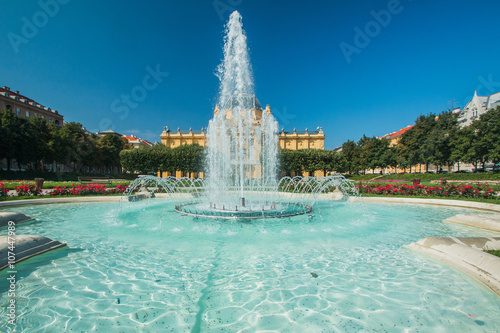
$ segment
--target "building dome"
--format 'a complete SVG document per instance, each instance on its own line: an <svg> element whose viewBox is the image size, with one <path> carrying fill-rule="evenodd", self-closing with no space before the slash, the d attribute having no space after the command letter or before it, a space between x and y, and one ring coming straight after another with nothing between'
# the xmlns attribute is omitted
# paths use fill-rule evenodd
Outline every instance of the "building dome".
<svg viewBox="0 0 500 333"><path fill-rule="evenodd" d="M228 99L224 105L223 109L226 110L231 110L235 108L247 109L258 110L262 110L261 104L260 103L257 98L253 95L247 95L239 96L233 95Z"/></svg>

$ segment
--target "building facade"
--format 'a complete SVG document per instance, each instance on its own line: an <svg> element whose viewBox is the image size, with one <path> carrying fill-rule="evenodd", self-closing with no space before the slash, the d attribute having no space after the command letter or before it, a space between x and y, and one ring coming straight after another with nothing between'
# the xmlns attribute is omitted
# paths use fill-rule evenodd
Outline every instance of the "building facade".
<svg viewBox="0 0 500 333"><path fill-rule="evenodd" d="M283 129L278 133L279 143L279 148L284 149L296 150L303 149L324 149L324 141L326 137L322 129L319 126L315 131L309 131L306 127L306 131L298 131L295 129L292 131L286 131ZM160 135L161 143L166 146L172 148L187 144L197 144L203 147L207 146L207 131L203 127L200 131L196 131L191 128L187 131L182 131L178 127L176 131L172 131L167 125ZM263 111L257 99L254 97L252 113L254 122L259 122L263 112L272 113L271 109L268 104ZM232 117L232 110L226 110L226 118L229 119ZM178 177L187 176L178 171L175 176ZM220 110L218 105L214 110L214 114L218 114ZM160 174L164 177L170 176L170 173L166 172ZM314 174L320 175L323 172L319 171ZM199 177L203 177L203 173L200 173ZM194 174L189 176L194 177Z"/></svg>
<svg viewBox="0 0 500 333"><path fill-rule="evenodd" d="M491 109L494 109L498 106L500 106L500 92L487 96L478 96L475 90L472 100L470 100L462 110L457 110L458 116L458 122L462 128L471 125L474 120L479 119L480 115L484 114Z"/></svg>
<svg viewBox="0 0 500 333"><path fill-rule="evenodd" d="M315 131L309 131L306 127L306 131L296 131L296 128L292 131L285 131L283 128L279 134L279 148L284 149L296 150L303 149L324 149L324 141L326 137L321 127L318 127ZM206 146L206 131L203 127L200 131L195 131L191 128L187 131L181 131L179 127L175 132L171 130L166 126L160 136L161 142L164 145L168 147L173 148L186 144L198 144L201 146ZM261 116L262 110L253 110L256 111L256 120L260 119L259 115L259 111ZM267 105L265 111L271 113L271 109L269 105ZM214 111L214 113L219 112L219 107L217 106Z"/></svg>
<svg viewBox="0 0 500 333"><path fill-rule="evenodd" d="M62 127L64 120L64 118L58 111L42 105L34 100L23 95L18 91L12 91L8 86L0 87L0 113L6 110L12 112L15 116L28 118L39 117L46 120L49 124L53 124L57 127ZM29 164L22 164L13 159L10 166L10 170L26 170L33 166ZM7 159L0 159L0 169L7 170L9 166L7 164ZM54 164L48 164L47 168L51 169Z"/></svg>
<svg viewBox="0 0 500 333"><path fill-rule="evenodd" d="M25 96L21 95L19 91L13 91L8 87L4 86L0 88L0 111L9 110L15 115L19 117L31 118L37 116L58 127L62 127L64 118L58 111L44 106L37 102Z"/></svg>

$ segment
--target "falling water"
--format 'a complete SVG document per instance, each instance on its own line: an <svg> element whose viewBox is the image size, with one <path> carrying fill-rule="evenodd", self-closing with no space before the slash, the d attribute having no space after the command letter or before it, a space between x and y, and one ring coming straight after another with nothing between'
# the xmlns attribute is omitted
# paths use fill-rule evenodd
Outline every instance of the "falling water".
<svg viewBox="0 0 500 333"><path fill-rule="evenodd" d="M130 202L145 197L154 197L155 192L165 192L167 196L179 201L175 208L181 214L214 218L262 218L285 217L308 213L312 211L312 206L319 194L336 189L340 190L344 196L358 195L356 187L341 175L334 175L319 178L285 177L278 180L279 163L278 158L278 124L268 107L262 108L254 93L254 86L245 33L242 28L242 18L236 10L231 15L226 27L224 58L218 69L218 76L220 80L220 95L213 119L209 123L207 134L206 179L143 177L131 183L124 194Z"/></svg>
<svg viewBox="0 0 500 333"><path fill-rule="evenodd" d="M209 123L207 134L208 153L207 160L207 194L209 202L219 206L234 207L238 205L250 208L255 201L249 193L276 190L278 175L278 138L277 134L278 124L269 110L263 110L255 96L253 80L245 33L242 27L242 17L236 10L231 15L226 27L226 35L224 39L224 58L218 69L218 76L221 82L220 86L219 107L217 107L213 118Z"/></svg>

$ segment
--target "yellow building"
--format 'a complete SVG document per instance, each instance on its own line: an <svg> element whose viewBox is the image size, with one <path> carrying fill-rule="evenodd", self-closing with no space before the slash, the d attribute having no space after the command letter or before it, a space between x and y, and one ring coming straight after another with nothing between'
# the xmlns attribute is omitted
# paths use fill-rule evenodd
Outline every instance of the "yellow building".
<svg viewBox="0 0 500 333"><path fill-rule="evenodd" d="M283 128L279 134L279 148L284 149L296 150L303 149L324 149L324 141L326 137L323 131L319 126L315 131L309 131L306 127L306 131L285 131ZM171 131L168 127L164 127L163 131L160 136L161 143L167 147L174 148L186 144L192 144L196 143L202 146L207 146L206 130L203 128L199 131L195 131L191 128L187 131L182 131L178 127L176 131ZM272 113L270 106L268 104L265 110L262 109L258 100L254 97L253 103L254 107L252 110L253 121L257 123L262 119L262 112ZM232 119L232 109L226 110L226 119ZM175 177L188 176L182 174L182 172L177 171ZM215 107L214 114L218 114L220 110L219 106ZM161 176L165 177L171 174L165 171ZM314 175L322 175L322 171L317 171ZM193 172L190 177L196 176ZM202 173L198 176L202 177Z"/></svg>
<svg viewBox="0 0 500 333"><path fill-rule="evenodd" d="M318 127L315 131L309 131L306 127L306 131L296 131L295 129L292 131L286 131L285 132L283 128L279 134L279 145L281 149L299 150L302 149L324 149L324 141L326 137L323 132L322 128Z"/></svg>
<svg viewBox="0 0 500 333"><path fill-rule="evenodd" d="M188 131L181 131L179 127L175 132L171 131L168 127L164 127L164 129L160 136L161 142L164 145L171 148L175 148L182 145L187 144L193 144L195 143L201 146L206 146L206 132L204 128L201 129L201 131L193 131L191 127Z"/></svg>
<svg viewBox="0 0 500 333"><path fill-rule="evenodd" d="M392 167L388 167L382 170L378 169L375 170L375 173L379 173L381 170L384 173L407 173L405 172L412 173L427 172L426 166L421 164L411 166L411 168ZM404 133L411 129L415 125L409 125L395 132L383 136L380 138L385 138L389 140L391 148L397 145L401 138Z"/></svg>

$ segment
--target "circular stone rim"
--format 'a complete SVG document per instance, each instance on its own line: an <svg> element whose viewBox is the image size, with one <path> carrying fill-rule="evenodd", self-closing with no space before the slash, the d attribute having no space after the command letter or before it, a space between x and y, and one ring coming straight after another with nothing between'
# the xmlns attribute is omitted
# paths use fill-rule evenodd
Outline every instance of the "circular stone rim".
<svg viewBox="0 0 500 333"><path fill-rule="evenodd" d="M251 213L259 213L259 211L250 212L250 215L246 212L235 213L234 211L228 211L228 213L233 214L239 214L236 216L212 215L208 215L206 211L199 213L196 210L195 213L190 211L188 212L182 209L182 207L193 205L196 203L186 203L184 204L176 205L173 210L181 214L189 216L209 218L220 219L253 219L276 218L283 218L290 217L307 214L312 212L312 206L309 205L299 204L295 206L306 208L301 211L296 212L287 214L265 215L252 216ZM219 214L221 212L218 210Z"/></svg>

